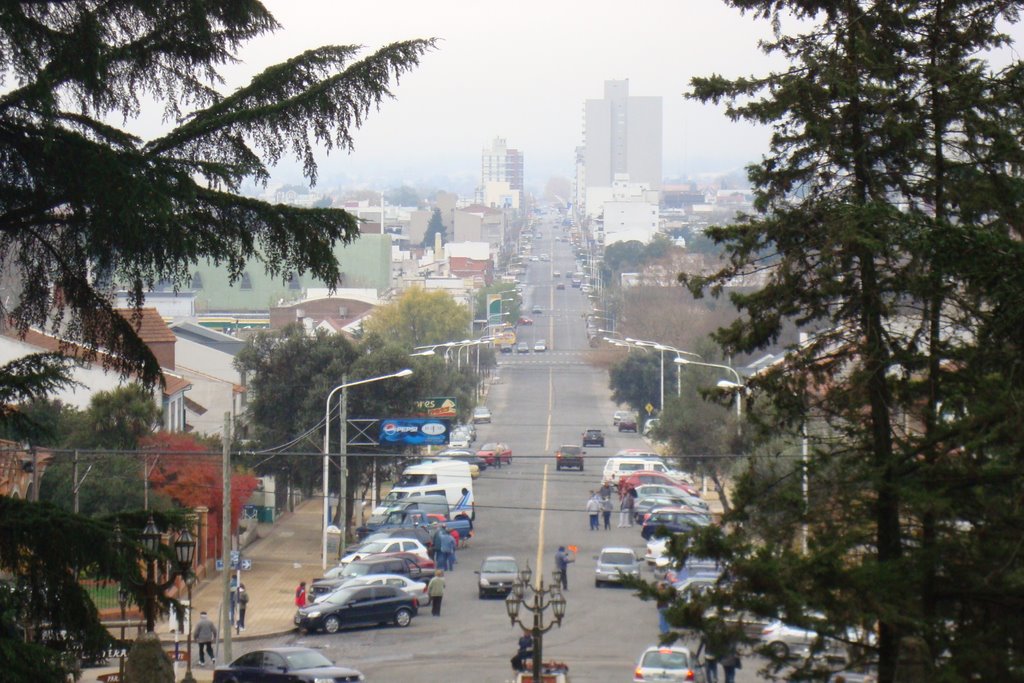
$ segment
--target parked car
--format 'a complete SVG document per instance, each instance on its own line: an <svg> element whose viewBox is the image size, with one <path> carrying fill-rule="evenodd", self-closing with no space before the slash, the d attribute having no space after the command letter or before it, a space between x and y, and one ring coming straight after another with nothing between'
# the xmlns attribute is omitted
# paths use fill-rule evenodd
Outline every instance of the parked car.
<svg viewBox="0 0 1024 683"><path fill-rule="evenodd" d="M607 583L621 583L625 576L640 577L640 564L633 550L626 547L607 547L602 549L600 554L594 557L597 561L595 572L595 586L600 587Z"/></svg>
<svg viewBox="0 0 1024 683"><path fill-rule="evenodd" d="M427 574L429 570L433 570L432 561L416 561L420 559L391 553L386 555L372 557L350 563L339 573L337 577L362 576L368 574L398 574L410 576L410 578L417 579Z"/></svg>
<svg viewBox="0 0 1024 683"><path fill-rule="evenodd" d="M500 467L502 463L510 464L512 459L512 450L508 445L502 442L488 442L481 446L476 455L484 460L488 466L496 466Z"/></svg>
<svg viewBox="0 0 1024 683"><path fill-rule="evenodd" d="M478 592L481 599L489 595L506 595L512 590L512 586L518 577L519 569L516 559L511 556L488 556L481 564L480 569L476 571L478 578Z"/></svg>
<svg viewBox="0 0 1024 683"><path fill-rule="evenodd" d="M620 421L624 418L633 415L630 411L620 410L613 413L613 426L618 426Z"/></svg>
<svg viewBox="0 0 1024 683"><path fill-rule="evenodd" d="M370 556L382 553L409 552L425 560L429 558L426 546L418 540L410 538L397 537L365 542L354 548L341 559L340 564L346 565L353 561L360 560Z"/></svg>
<svg viewBox="0 0 1024 683"><path fill-rule="evenodd" d="M644 540L650 540L654 535L656 531L663 530L663 533L673 533L689 531L697 527L710 525L710 517L693 511L679 508L661 508L653 511L644 522L640 532Z"/></svg>
<svg viewBox="0 0 1024 683"><path fill-rule="evenodd" d="M547 350L546 341L547 340L541 339L535 343L533 348L534 352L544 352Z"/></svg>
<svg viewBox="0 0 1024 683"><path fill-rule="evenodd" d="M707 510L708 506L706 502L698 496L689 494L686 490L678 486L663 484L645 484L635 487L638 497L659 496L665 496L682 499L682 504L699 509Z"/></svg>
<svg viewBox="0 0 1024 683"><path fill-rule="evenodd" d="M684 501L681 497L659 494L652 495L638 496L634 504L633 516L635 523L642 524L654 509L674 507L679 507L685 505Z"/></svg>
<svg viewBox="0 0 1024 683"><path fill-rule="evenodd" d="M228 665L218 667L213 673L213 683L261 683L269 681L312 683L326 681L342 683L365 681L363 674L357 670L349 667L338 666L317 650L301 647L276 647L252 651L240 656Z"/></svg>
<svg viewBox="0 0 1024 683"><path fill-rule="evenodd" d="M555 452L556 460L556 470L561 470L565 468L574 468L580 471L584 471L584 457L586 453L581 446L571 445L563 445Z"/></svg>
<svg viewBox="0 0 1024 683"><path fill-rule="evenodd" d="M636 417L632 414L628 414L620 418L617 426L619 432L631 432L636 433L638 430Z"/></svg>
<svg viewBox="0 0 1024 683"><path fill-rule="evenodd" d="M377 574L350 578L345 586L387 585L396 586L417 601L417 606L421 608L430 605L430 597L427 591L427 582L414 580L407 576L394 574Z"/></svg>
<svg viewBox="0 0 1024 683"><path fill-rule="evenodd" d="M658 484L678 487L687 493L695 496L699 494L694 487L672 475L663 472L652 470L640 470L628 473L624 475L624 481L623 485L632 488L649 484Z"/></svg>
<svg viewBox="0 0 1024 683"><path fill-rule="evenodd" d="M302 631L314 632L320 630L332 634L338 632L343 626L364 625L376 625L390 623L403 627L410 625L418 610L417 600L408 596L405 591L394 585L345 587L336 591L318 603L299 609L294 618L294 624Z"/></svg>
<svg viewBox="0 0 1024 683"><path fill-rule="evenodd" d="M487 463L473 452L459 449L455 450L450 449L437 454L435 457L439 459L444 458L463 461L469 463L471 477L474 479L478 477L481 471L487 468Z"/></svg>
<svg viewBox="0 0 1024 683"><path fill-rule="evenodd" d="M659 418L650 418L645 422L642 432L644 436L650 436L653 430L655 430L660 422Z"/></svg>
<svg viewBox="0 0 1024 683"><path fill-rule="evenodd" d="M492 415L491 412L487 406L476 406L473 411L472 422L477 424L480 423L491 423L492 419Z"/></svg>
<svg viewBox="0 0 1024 683"><path fill-rule="evenodd" d="M634 682L645 683L652 681L683 681L704 683L705 679L705 673L694 657L690 653L688 649L679 645L649 646L641 655L634 672Z"/></svg>
<svg viewBox="0 0 1024 683"><path fill-rule="evenodd" d="M587 429L582 436L582 447L593 446L597 446L604 447L605 443L605 439L602 430L598 429Z"/></svg>
<svg viewBox="0 0 1024 683"><path fill-rule="evenodd" d="M458 428L454 428L450 433L448 446L451 448L468 448L473 440L468 430Z"/></svg>

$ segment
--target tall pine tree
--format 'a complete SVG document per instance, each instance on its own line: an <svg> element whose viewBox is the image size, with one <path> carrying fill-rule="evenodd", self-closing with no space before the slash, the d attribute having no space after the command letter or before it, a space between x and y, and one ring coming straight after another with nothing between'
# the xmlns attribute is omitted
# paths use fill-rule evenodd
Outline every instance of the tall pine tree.
<svg viewBox="0 0 1024 683"><path fill-rule="evenodd" d="M785 362L751 381L767 434L791 433L794 446L778 479L764 480L753 473L780 469L759 467L738 484L732 531L708 530L695 550L728 562L731 582L677 613L678 624L704 628L718 639L739 637L725 621L705 618L708 605L804 624L843 642L859 627L868 658L877 659L880 681L894 681L901 642L906 635L925 639L941 680L1017 680L1022 647L1019 613L1024 595L1014 578L1024 567L1015 550L1022 518L1019 508L1021 474L1020 356L1021 238L1021 64L996 71L982 56L1008 41L999 28L1017 21L1020 3L943 0L924 2L730 0L728 4L774 23L776 33L764 49L787 59L789 69L760 78L695 78L693 98L726 104L731 117L772 126L771 153L749 169L757 214L710 233L726 250L729 265L710 277L689 279L692 291L719 293L736 276L763 270L769 282L758 292L731 295L744 317L716 334L727 353L749 352L773 343L787 320L813 334L808 342L792 349ZM803 477L800 440L808 444L809 505L793 507L781 480ZM801 33L784 34L782 24L797 19ZM810 538L806 553L800 541L805 528Z"/></svg>

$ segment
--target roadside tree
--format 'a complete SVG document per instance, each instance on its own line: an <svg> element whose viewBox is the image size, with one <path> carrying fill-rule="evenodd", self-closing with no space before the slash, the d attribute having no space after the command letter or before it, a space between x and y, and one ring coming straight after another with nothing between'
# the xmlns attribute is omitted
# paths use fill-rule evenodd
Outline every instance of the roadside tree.
<svg viewBox="0 0 1024 683"><path fill-rule="evenodd" d="M878 636L864 639L883 683L895 681L901 640L924 639L938 680L1014 680L1024 659L1018 610L1024 598L1015 579L1024 567L1009 529L1018 519L1020 459L1020 383L1012 380L1022 363L1019 340L1021 284L1020 195L1022 68L1018 59L1000 70L979 57L1010 42L1001 29L1018 21L1021 4L964 0L944 2L810 2L731 0L727 3L776 25L764 49L789 61L790 68L764 77L728 79L717 75L693 80L693 98L725 105L728 116L773 126L771 152L749 170L757 214L707 233L724 248L727 264L711 277L683 277L694 293L720 293L738 278L764 272L768 283L756 291L730 293L742 317L715 335L728 354L751 352L774 343L789 320L813 334L750 384L770 408L756 412L766 434L779 433L806 444L810 502L799 515L776 517L774 526L754 523L794 490L777 484L802 478L801 458L770 483L763 467L739 484L728 533L714 527L700 533L692 550L727 563L730 581L674 613L681 624L712 630L729 622L704 615L746 611L809 627L812 613L825 615L812 625L821 635L847 640L852 628ZM787 20L798 24L797 34L782 30Z"/></svg>
<svg viewBox="0 0 1024 683"><path fill-rule="evenodd" d="M429 291L413 286L394 301L378 307L373 316L366 320L363 326L365 335L374 336L410 350L418 346L466 339L470 333L470 312L467 307L456 302L449 293L442 291Z"/></svg>

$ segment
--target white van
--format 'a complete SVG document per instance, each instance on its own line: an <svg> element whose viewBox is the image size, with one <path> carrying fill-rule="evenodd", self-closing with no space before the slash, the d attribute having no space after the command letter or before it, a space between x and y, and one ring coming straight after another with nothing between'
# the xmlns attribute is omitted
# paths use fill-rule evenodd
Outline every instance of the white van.
<svg viewBox="0 0 1024 683"><path fill-rule="evenodd" d="M616 484L622 476L646 470L659 472L675 478L679 473L669 469L662 460L651 457L616 457L608 458L603 473L602 482Z"/></svg>
<svg viewBox="0 0 1024 683"><path fill-rule="evenodd" d="M472 520L475 516L473 509L473 485L468 462L454 460L422 462L406 468L399 479L373 512L374 515L379 515L402 499L427 495L444 495L448 501L453 517L461 513L467 513ZM468 490L467 494L463 494L463 489Z"/></svg>

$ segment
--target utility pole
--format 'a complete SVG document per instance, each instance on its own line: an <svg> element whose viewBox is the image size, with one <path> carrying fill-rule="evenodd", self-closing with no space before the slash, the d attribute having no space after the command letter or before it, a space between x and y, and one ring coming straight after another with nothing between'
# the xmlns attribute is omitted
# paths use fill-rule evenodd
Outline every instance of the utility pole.
<svg viewBox="0 0 1024 683"><path fill-rule="evenodd" d="M339 449L339 526L341 530L338 555L339 560L344 557L347 537L347 521L348 517L347 500L347 424L348 402L348 386L342 389L340 405L340 421L341 429ZM343 384L348 384L347 373L343 375Z"/></svg>
<svg viewBox="0 0 1024 683"><path fill-rule="evenodd" d="M78 449L75 449L73 456L73 512L77 515L79 512L79 488L78 475L79 453Z"/></svg>
<svg viewBox="0 0 1024 683"><path fill-rule="evenodd" d="M231 567L231 470L230 457L231 435L231 412L224 412L222 463L223 490L222 507L222 561L223 565L222 580L222 625L221 632L223 640L223 662L228 663L232 661L232 627L230 613L230 579L232 574Z"/></svg>

